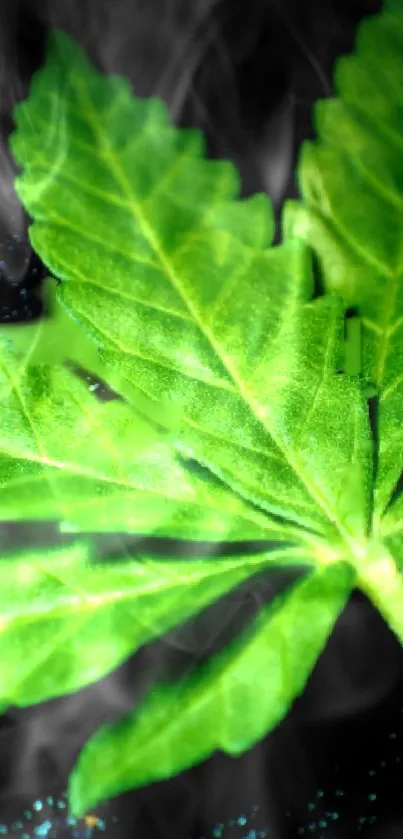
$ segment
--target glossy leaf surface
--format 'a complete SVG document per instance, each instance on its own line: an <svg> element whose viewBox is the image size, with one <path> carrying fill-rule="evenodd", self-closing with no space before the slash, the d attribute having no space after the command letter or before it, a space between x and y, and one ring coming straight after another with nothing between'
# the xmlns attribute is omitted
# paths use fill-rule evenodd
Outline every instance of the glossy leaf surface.
<svg viewBox="0 0 403 839"><path fill-rule="evenodd" d="M339 61L335 77L337 99L316 103L317 142L304 144L299 170L299 181L303 202L291 202L286 208L284 230L292 239L297 235L306 240L317 256L326 290L342 293L347 307L356 307L362 326L362 368L364 376L378 396L377 425L378 442L376 483L374 493L374 526L378 534L382 529L380 521L403 469L403 428L402 419L403 379L402 369L403 321L403 158L402 154L403 108L403 6L397 3L386 5L384 12L363 22L359 30L355 53ZM401 513L392 509L390 514L393 520Z"/></svg>
<svg viewBox="0 0 403 839"><path fill-rule="evenodd" d="M247 750L280 722L292 702L302 691L311 670L349 596L354 580L353 570L344 564L337 564L325 570L312 572L283 596L264 607L256 620L236 642L178 684L160 686L131 714L121 721L103 727L84 747L70 780L69 797L74 812L79 816L102 799L151 782L162 780L185 769L219 749L236 756Z"/></svg>
<svg viewBox="0 0 403 839"><path fill-rule="evenodd" d="M319 107L319 143L306 146L299 171L304 202L287 206L284 243L272 248L272 214L267 197L238 200L239 179L231 163L206 161L200 133L174 128L161 101L136 99L125 79L100 75L66 34L52 33L45 68L35 75L29 98L17 108L12 150L23 171L17 181L18 192L33 221L29 234L36 252L62 283L52 290L55 319L43 327L6 338L3 399L12 422L3 457L18 440L18 465L25 481L25 450L40 470L48 513L82 530L91 522L99 529L141 530L146 534L205 539L278 539L282 547L253 559L245 556L199 561L163 565L175 589L158 582L147 601L137 578L134 586L127 576L120 589L141 612L129 644L126 632L132 621L122 597L113 606L118 638L111 654L107 639L108 597L117 595L113 568L102 592L97 619L106 648L105 669L149 638L179 624L254 572L279 562L311 566L313 571L264 608L245 633L181 682L159 685L123 722L104 728L85 748L71 780L70 793L76 813L123 790L169 776L209 756L216 748L238 755L278 724L301 691L354 585L362 590L380 611L398 638L403 642L401 498L383 515L402 469L400 336L401 324L401 94L398 85L403 48L402 17L396 3L390 0L387 12L362 26L356 55L339 63L338 98ZM100 406L64 367L44 368L52 339L55 365L70 357L67 340L73 322L77 342L70 355L102 376L127 401ZM325 294L314 297L312 250L319 261ZM21 519L34 502L28 491L12 509ZM108 485L107 499L89 483L85 469ZM378 415L370 426L368 396L379 393ZM4 471L4 499L13 498L13 474ZM80 663L94 642L90 624ZM152 420L140 424L140 401ZM65 429L63 443L57 443L55 427ZM82 591L91 590L95 576L83 581ZM255 675L267 689L256 693ZM141 426L145 436L132 447ZM30 695L28 680L19 699ZM93 446L95 416L98 448Z"/></svg>
<svg viewBox="0 0 403 839"><path fill-rule="evenodd" d="M343 310L333 298L311 301L313 281L305 248L297 240L277 248L262 248L272 235L268 200L263 196L237 203L238 177L231 163L205 161L199 132L173 129L161 102L135 99L124 79L99 75L70 38L59 32L52 35L46 67L35 76L29 100L16 108L17 131L12 139L13 152L25 171L18 181L18 193L35 221L30 231L31 242L47 266L63 281L57 291L61 303L95 340L105 363L152 399L163 399L181 409L181 423L174 442L177 450L201 462L242 495L265 510L348 542L365 531L369 510L371 447L365 402L355 380L338 376L343 328Z"/></svg>
<svg viewBox="0 0 403 839"><path fill-rule="evenodd" d="M279 530L256 510L221 487L186 469L176 457L168 438L159 434L122 402L100 403L77 376L64 367L30 366L18 357L3 331L0 335L0 409L2 420L0 440L0 519L5 520L58 520L63 530L122 531L187 539L238 539L275 538Z"/></svg>
<svg viewBox="0 0 403 839"><path fill-rule="evenodd" d="M102 678L124 661L141 646L187 620L239 584L267 566L292 565L296 560L295 552L284 550L256 556L239 556L227 558L166 560L148 556L120 561L94 562L94 553L89 544L82 542L69 547L33 551L0 561L0 587L2 598L0 613L0 652L2 664L0 679L0 695L2 704L27 706L75 691Z"/></svg>

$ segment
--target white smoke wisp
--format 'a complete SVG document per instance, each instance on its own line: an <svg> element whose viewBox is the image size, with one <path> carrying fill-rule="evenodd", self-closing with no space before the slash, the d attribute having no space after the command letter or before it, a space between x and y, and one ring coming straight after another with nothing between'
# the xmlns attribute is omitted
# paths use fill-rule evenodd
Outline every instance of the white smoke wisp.
<svg viewBox="0 0 403 839"><path fill-rule="evenodd" d="M27 219L14 189L15 168L12 164L3 138L0 138L0 273L6 277L10 282L17 283L23 279L26 273L31 253L31 249L27 240Z"/></svg>
<svg viewBox="0 0 403 839"><path fill-rule="evenodd" d="M14 712L18 720L16 729L12 733L14 739L12 765L6 795L11 796L26 795L32 797L43 794L51 780L53 784L60 782L61 791L80 751L86 742L99 727L120 717L132 709L134 700L132 692L126 683L127 675L125 669L120 669L105 678L73 694ZM146 690L147 674L142 685L138 688L138 692Z"/></svg>
<svg viewBox="0 0 403 839"><path fill-rule="evenodd" d="M2 55L0 62L0 273L6 276L10 281L17 282L23 278L29 261L30 249L26 242L27 224L27 219L14 187L14 182L17 170L8 148L5 127L9 121L9 115L12 111L19 94L18 72L7 59L6 53ZM2 47L2 39L5 35L0 31L0 52Z"/></svg>
<svg viewBox="0 0 403 839"><path fill-rule="evenodd" d="M262 178L262 182L276 209L281 206L293 169L294 121L294 104L293 97L289 96L286 101L282 102L279 108L269 117L260 146L259 155L259 164Z"/></svg>
<svg viewBox="0 0 403 839"><path fill-rule="evenodd" d="M129 5L126 0L114 0L113 4L105 0L55 0L48 6L46 23L48 27L56 26L64 29L75 38L97 63L101 72L122 74L130 80L136 96L145 97L156 96L165 100L173 117L178 113L190 86L194 71L204 52L204 40L199 31L212 12L218 0L199 0L191 4L178 0L156 0L152 3L147 0L139 0Z"/></svg>

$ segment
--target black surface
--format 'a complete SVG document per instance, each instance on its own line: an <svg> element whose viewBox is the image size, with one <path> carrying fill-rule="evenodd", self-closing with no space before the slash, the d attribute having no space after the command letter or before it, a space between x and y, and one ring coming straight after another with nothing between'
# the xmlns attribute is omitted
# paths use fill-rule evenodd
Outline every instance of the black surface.
<svg viewBox="0 0 403 839"><path fill-rule="evenodd" d="M164 95L179 125L199 125L206 133L211 156L230 156L241 169L244 196L264 187L265 146L270 119L270 141L275 140L278 113L287 102L292 112L289 127L292 153L286 164L279 207L283 198L296 195L294 171L301 141L312 136L312 102L331 93L331 75L335 58L353 48L355 29L360 18L376 11L380 4L369 0L335 0L220 2L203 19L192 39L189 34L203 5L172 2L56 2L42 3L2 0L0 19L2 58L0 113L5 157L7 134L12 127L12 105L27 93L30 76L42 60L47 30L53 24L65 26L88 47L100 66L128 74L137 93ZM402 774L403 658L400 646L365 599L356 593L351 600L315 670L304 695L276 731L237 760L220 754L172 780L119 797L104 808L107 836L149 838L153 836L197 839L201 836L258 839L261 830L274 839L311 835L328 839L363 836L387 839L403 836ZM33 709L13 709L0 720L0 819L7 823L11 836L33 834L25 817L22 826L10 827L35 798L63 790L78 751L95 725L127 708L150 674L161 668L190 666L196 651L175 635L147 649L105 680L71 698L53 701ZM0 321L25 320L40 316L40 281L45 269L29 249L26 234L27 218L18 215L17 223L6 201L0 214ZM15 529L2 526L4 547L13 542ZM27 543L40 541L37 524L24 537ZM73 835L75 827L59 824L57 836ZM192 74L190 58L205 43ZM173 59L185 42L184 58L175 65ZM250 611L253 592L241 608ZM12 184L12 167L5 176Z"/></svg>

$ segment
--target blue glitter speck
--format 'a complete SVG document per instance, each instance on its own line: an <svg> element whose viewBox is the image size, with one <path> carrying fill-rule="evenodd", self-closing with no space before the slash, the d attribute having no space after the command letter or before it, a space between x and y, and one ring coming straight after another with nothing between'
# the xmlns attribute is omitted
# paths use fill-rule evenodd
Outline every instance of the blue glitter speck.
<svg viewBox="0 0 403 839"><path fill-rule="evenodd" d="M46 836L49 831L52 827L52 823L48 820L47 820L40 825L34 828L34 833L39 836Z"/></svg>

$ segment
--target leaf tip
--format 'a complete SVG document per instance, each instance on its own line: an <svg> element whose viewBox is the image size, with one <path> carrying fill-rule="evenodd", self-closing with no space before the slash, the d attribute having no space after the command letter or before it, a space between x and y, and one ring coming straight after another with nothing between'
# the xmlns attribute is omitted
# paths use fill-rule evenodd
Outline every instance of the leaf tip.
<svg viewBox="0 0 403 839"><path fill-rule="evenodd" d="M78 820L82 819L89 808L89 804L87 805L84 788L80 780L80 775L75 768L69 777L68 788L68 792L69 810L72 816Z"/></svg>

